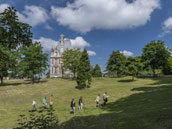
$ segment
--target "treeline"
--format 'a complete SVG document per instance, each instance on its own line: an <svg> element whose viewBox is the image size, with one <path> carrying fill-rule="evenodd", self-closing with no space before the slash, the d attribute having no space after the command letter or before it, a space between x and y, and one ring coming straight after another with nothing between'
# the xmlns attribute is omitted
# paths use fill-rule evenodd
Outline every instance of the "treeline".
<svg viewBox="0 0 172 129"><path fill-rule="evenodd" d="M29 78L34 83L35 81L39 81L41 75L46 71L48 63L48 55L44 53L43 52L43 48L39 42L32 42L32 39L31 26L28 24L20 22L17 15L16 14L16 10L12 7L8 7L8 8L3 11L5 12L0 13L0 78L1 82L0 84L3 85L3 78L5 77L18 78Z"/></svg>
<svg viewBox="0 0 172 129"><path fill-rule="evenodd" d="M159 41L161 40L155 41L153 40L144 47L143 50L142 55L137 57L126 57L119 51L113 51L107 63L107 65L106 70L114 76L117 75L115 76L119 77L123 75L130 75L132 76L132 80L134 80L134 77L141 75L143 75L145 71L151 71L152 74L151 75L156 77L158 69L161 73L168 75L168 74L172 74L172 64L171 49L168 47L166 47L164 41Z"/></svg>
<svg viewBox="0 0 172 129"><path fill-rule="evenodd" d="M157 70L166 75L172 74L172 64L171 49L168 47L166 47L164 41L159 41L161 40L155 41L153 40L144 47L143 50L142 55L137 57L127 57L123 55L120 51L113 51L109 58L107 62L106 70L105 70L109 77L111 77L132 76L133 81L135 77L140 76L157 76ZM82 53L79 49L75 49L71 50L66 50L63 55L63 57L64 69L68 69L72 71L74 74L74 78L76 78L76 81L78 85L77 87L82 88L88 87L91 83L92 77L96 77L98 78L102 77L102 73L100 68L98 64L93 68L90 64L89 58L87 53L85 49Z"/></svg>

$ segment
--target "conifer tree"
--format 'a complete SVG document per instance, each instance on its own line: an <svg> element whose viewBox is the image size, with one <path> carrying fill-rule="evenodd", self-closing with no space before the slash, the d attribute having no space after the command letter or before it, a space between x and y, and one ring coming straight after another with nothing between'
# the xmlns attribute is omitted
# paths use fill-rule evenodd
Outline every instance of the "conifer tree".
<svg viewBox="0 0 172 129"><path fill-rule="evenodd" d="M79 64L77 72L77 77L76 81L78 86L77 87L81 89L87 87L85 86L89 86L91 83L92 78L91 74L91 70L90 61L88 55L87 50L83 49L85 50L83 51L81 57L79 61Z"/></svg>
<svg viewBox="0 0 172 129"><path fill-rule="evenodd" d="M92 72L92 76L95 77L99 77L97 78L102 77L102 73L99 65L97 63L96 65Z"/></svg>

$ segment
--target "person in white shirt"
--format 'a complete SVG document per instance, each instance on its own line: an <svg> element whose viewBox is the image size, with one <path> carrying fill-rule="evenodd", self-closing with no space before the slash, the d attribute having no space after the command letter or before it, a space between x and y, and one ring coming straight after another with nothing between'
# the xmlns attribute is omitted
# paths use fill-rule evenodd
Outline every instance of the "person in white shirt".
<svg viewBox="0 0 172 129"><path fill-rule="evenodd" d="M36 110L36 102L37 101L33 100L32 107L33 110Z"/></svg>
<svg viewBox="0 0 172 129"><path fill-rule="evenodd" d="M100 105L100 95L99 93L96 99L96 103L95 107L99 107Z"/></svg>
<svg viewBox="0 0 172 129"><path fill-rule="evenodd" d="M106 91L103 95L103 101L104 101L103 105L105 106L108 100L107 92Z"/></svg>

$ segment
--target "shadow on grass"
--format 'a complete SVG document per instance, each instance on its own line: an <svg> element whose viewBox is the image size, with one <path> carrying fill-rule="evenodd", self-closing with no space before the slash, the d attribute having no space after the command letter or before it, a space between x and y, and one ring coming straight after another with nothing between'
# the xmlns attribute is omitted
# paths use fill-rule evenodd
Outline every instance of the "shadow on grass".
<svg viewBox="0 0 172 129"><path fill-rule="evenodd" d="M118 82L125 82L123 83L133 82L137 80L128 79L126 80L118 80Z"/></svg>
<svg viewBox="0 0 172 129"><path fill-rule="evenodd" d="M151 85L155 85L168 84L172 84L172 75L171 77L169 76L166 76L162 77L158 77L152 78L150 79L157 81Z"/></svg>
<svg viewBox="0 0 172 129"><path fill-rule="evenodd" d="M142 77L138 77L136 78L147 79L151 79L155 81L155 82L150 85L155 85L168 84L172 84L172 76L166 76L152 77L148 77L144 76Z"/></svg>
<svg viewBox="0 0 172 129"><path fill-rule="evenodd" d="M32 81L28 80L21 80L23 81L19 80L21 81L16 81L12 82L14 81L4 82L4 85L1 86L13 86L26 85L33 84ZM47 80L40 80L39 82L35 82L34 84L45 83L49 81Z"/></svg>
<svg viewBox="0 0 172 129"><path fill-rule="evenodd" d="M92 115L88 116L77 116L61 124L61 129L171 129L172 127L172 85L166 85L168 86L152 87L145 87L135 88L131 90L134 91L142 91L142 93L137 93L127 97L119 99L118 101L114 102L108 103L106 107L101 110L103 110L108 113L106 113L95 116ZM92 109L95 110L97 109Z"/></svg>

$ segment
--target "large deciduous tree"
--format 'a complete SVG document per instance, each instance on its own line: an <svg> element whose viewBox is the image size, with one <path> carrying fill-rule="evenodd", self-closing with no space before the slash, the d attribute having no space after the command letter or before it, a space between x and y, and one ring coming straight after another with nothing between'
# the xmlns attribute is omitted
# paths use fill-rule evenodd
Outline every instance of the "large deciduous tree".
<svg viewBox="0 0 172 129"><path fill-rule="evenodd" d="M81 55L80 49L67 49L63 54L63 65L64 69L68 69L72 71L74 74L74 79L76 77L77 67L78 69L79 62Z"/></svg>
<svg viewBox="0 0 172 129"><path fill-rule="evenodd" d="M141 59L137 57L128 57L127 60L126 65L127 69L127 73L130 75L132 75L132 80L134 80L134 77L142 70L143 66L142 62L141 64Z"/></svg>
<svg viewBox="0 0 172 129"><path fill-rule="evenodd" d="M32 44L28 47L24 47L21 49L21 53L20 57L21 59L20 64L22 67L22 73L23 77L27 77L31 79L33 83L37 80L39 81L40 77L43 73L45 73L46 70L48 65L48 55L44 53L43 52L43 48L39 42L36 42Z"/></svg>
<svg viewBox="0 0 172 129"><path fill-rule="evenodd" d="M78 67L77 72L77 76L76 81L78 86L77 87L81 89L87 87L85 86L89 86L91 83L91 78L92 78L91 74L91 70L90 61L88 55L87 50L83 49L85 50L82 52L81 58L80 58Z"/></svg>
<svg viewBox="0 0 172 129"><path fill-rule="evenodd" d="M32 32L31 34L30 29L31 27L27 24L23 23L18 20L18 16L16 14L16 10L12 7L8 7L8 8L3 11L5 12L0 13L0 48L1 46L0 55L0 70L4 72L1 72L1 82L3 81L3 77L7 76L10 70L13 70L18 62L16 57L19 49L24 46L29 46L31 43ZM4 61L4 55L6 58ZM5 56L7 54L8 52L8 56Z"/></svg>
<svg viewBox="0 0 172 129"><path fill-rule="evenodd" d="M164 66L168 63L168 58L170 57L170 53L167 47L165 46L164 41L159 41L161 40L156 41L154 40L149 43L143 48L142 59L146 64L146 65L151 67L153 74L154 77L156 75L155 70L158 69L162 68Z"/></svg>
<svg viewBox="0 0 172 129"><path fill-rule="evenodd" d="M106 70L109 72L115 73L116 71L117 77L120 77L121 74L125 72L125 68L126 58L122 53L119 52L121 51L113 51L111 55L110 56L109 61L108 59Z"/></svg>

